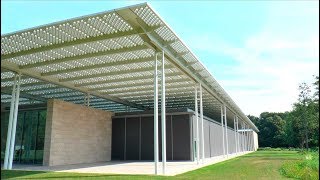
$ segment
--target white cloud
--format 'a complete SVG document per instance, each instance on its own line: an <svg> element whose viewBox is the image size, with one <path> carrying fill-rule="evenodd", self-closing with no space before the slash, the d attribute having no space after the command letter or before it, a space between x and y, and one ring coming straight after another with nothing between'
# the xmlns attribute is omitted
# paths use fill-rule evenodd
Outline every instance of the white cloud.
<svg viewBox="0 0 320 180"><path fill-rule="evenodd" d="M228 68L234 79L224 79L218 80L243 111L248 114L258 115L264 111L271 111L278 112L290 110L298 95L298 87L299 83L304 82L311 83L314 79L312 75L318 75L319 69L319 23L318 18L320 9L309 6L301 6L298 4L289 8L285 8L280 6L270 6L269 15L264 27L261 31L248 37L240 46L225 41L214 34L209 34L192 37L192 47L199 50L204 50L214 54L223 54L238 62L238 65L234 65ZM307 21L311 19L318 21Z"/></svg>

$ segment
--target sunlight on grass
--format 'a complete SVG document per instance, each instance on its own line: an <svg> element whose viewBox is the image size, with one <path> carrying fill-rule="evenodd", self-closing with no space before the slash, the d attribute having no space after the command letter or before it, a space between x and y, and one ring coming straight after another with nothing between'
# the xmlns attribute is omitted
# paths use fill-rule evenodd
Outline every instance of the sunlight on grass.
<svg viewBox="0 0 320 180"><path fill-rule="evenodd" d="M280 173L280 169L285 162L292 162L296 163L307 160L309 164L314 160L313 154L311 160L309 155L303 154L296 151L258 151L243 156L234 158L229 160L212 165L171 177L146 175L125 175L82 173L47 172L31 171L18 171L10 170L12 171L1 170L1 179L74 179L202 179L230 179L234 180L241 179L251 180L262 179L268 179L272 180L279 179L287 179L289 178L284 176ZM295 169L296 165L286 165L289 167ZM304 173L310 172L306 170Z"/></svg>

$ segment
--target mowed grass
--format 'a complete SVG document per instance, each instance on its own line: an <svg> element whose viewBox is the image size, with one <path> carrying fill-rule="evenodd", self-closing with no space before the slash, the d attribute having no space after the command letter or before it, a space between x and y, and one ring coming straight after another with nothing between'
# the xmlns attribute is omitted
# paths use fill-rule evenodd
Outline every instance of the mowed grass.
<svg viewBox="0 0 320 180"><path fill-rule="evenodd" d="M99 174L77 173L51 172L29 171L1 170L1 179L232 179L255 179L288 179L280 174L280 169L283 163L293 161L297 161L302 159L304 156L296 151L257 151L249 154L212 165L196 170L175 176L170 177L160 176L124 175Z"/></svg>

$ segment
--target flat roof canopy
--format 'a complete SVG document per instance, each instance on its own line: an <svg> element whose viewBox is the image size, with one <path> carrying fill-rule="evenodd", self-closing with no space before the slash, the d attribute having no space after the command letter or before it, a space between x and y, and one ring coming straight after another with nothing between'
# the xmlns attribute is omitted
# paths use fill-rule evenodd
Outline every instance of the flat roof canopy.
<svg viewBox="0 0 320 180"><path fill-rule="evenodd" d="M203 90L203 103L204 115L220 121L220 106L224 103L227 107L227 114L228 124L233 124L233 118L235 114L257 132L258 130L213 77L207 69L173 31L147 3L136 5L53 23L1 36L1 104L10 103L14 72L22 73L20 100L19 104L42 103L51 97L80 104L84 102L84 96L89 94L91 107L117 112L125 112L129 106L131 111L141 111L153 108L153 86L155 53L164 51L165 57L166 89L166 108L187 108L194 109L194 90L196 84L201 83Z"/></svg>

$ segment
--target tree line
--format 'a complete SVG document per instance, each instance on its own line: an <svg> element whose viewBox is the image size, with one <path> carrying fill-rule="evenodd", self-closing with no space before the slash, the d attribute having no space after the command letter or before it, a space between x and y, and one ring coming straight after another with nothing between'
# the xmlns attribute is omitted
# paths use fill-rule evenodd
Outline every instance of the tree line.
<svg viewBox="0 0 320 180"><path fill-rule="evenodd" d="M259 117L248 115L248 116L257 127L260 131L258 134L260 147L291 147L300 148L319 147L319 76L315 76L315 82L310 85L306 83L301 83L299 86L299 97L297 98L297 102L294 103L291 111L283 112L265 112L261 113ZM314 94L310 93L312 88L314 88L315 92Z"/></svg>

